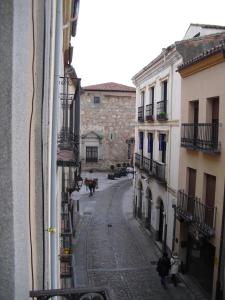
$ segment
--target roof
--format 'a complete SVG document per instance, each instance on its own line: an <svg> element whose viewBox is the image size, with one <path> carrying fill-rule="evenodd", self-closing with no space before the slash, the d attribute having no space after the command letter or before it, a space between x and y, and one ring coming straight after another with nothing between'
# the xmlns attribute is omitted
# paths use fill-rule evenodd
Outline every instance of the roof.
<svg viewBox="0 0 225 300"><path fill-rule="evenodd" d="M147 70L152 66L163 58L166 53L167 55L167 53L175 48L175 44L172 44L167 47L162 49L162 52L155 58L149 63L145 66L137 73L132 77L132 80L135 80L137 78L143 73Z"/></svg>
<svg viewBox="0 0 225 300"><path fill-rule="evenodd" d="M112 82L107 82L109 83L105 83L93 85L88 86L81 88L85 91L106 91L123 92L136 92L136 89L133 87L120 84Z"/></svg>
<svg viewBox="0 0 225 300"><path fill-rule="evenodd" d="M222 52L224 53L224 57L225 55L225 39L218 44L211 48L202 52L201 54L190 59L185 62L179 66L178 67L178 71L179 71L185 68L206 58L217 53Z"/></svg>
<svg viewBox="0 0 225 300"><path fill-rule="evenodd" d="M225 26L216 25L206 24L191 23L190 26L198 26L203 28L214 29L225 29Z"/></svg>

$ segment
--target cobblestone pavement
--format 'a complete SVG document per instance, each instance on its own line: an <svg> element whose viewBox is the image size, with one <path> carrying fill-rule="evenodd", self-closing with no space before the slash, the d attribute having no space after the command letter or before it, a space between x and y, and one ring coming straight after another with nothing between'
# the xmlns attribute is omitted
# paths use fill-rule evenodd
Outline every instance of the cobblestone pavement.
<svg viewBox="0 0 225 300"><path fill-rule="evenodd" d="M80 210L82 215L79 224L74 242L75 268L75 287L94 286L106 286L113 290L115 300L131 300L171 299L187 300L205 299L200 296L198 297L181 281L176 289L169 281L166 290L163 289L160 283L159 277L155 269L158 258L160 254L154 243L133 217L132 212L132 180L127 180L118 182L104 191L96 192L94 196L90 197L83 195L80 201Z"/></svg>

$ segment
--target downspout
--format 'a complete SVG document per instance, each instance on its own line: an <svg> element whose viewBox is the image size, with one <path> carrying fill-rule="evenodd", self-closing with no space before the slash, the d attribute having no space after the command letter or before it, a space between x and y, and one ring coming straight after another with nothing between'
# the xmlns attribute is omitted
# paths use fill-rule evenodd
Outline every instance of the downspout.
<svg viewBox="0 0 225 300"><path fill-rule="evenodd" d="M79 77L77 80L77 82L75 96L75 118L74 127L75 141L77 144L77 154L76 152L77 157L75 158L77 161L78 163L80 160L79 153L80 153L79 149L80 139L80 81L81 81Z"/></svg>
<svg viewBox="0 0 225 300"><path fill-rule="evenodd" d="M52 138L51 161L51 187L50 210L50 265L50 269L51 289L55 289L58 288L58 256L57 237L58 233L56 229L58 228L57 219L57 194L56 190L57 174L57 135L58 127L59 87L59 82L60 72L62 61L62 42L61 38L62 22L62 0L57 0L56 5L56 23L55 46L54 71L53 101L52 118Z"/></svg>
<svg viewBox="0 0 225 300"><path fill-rule="evenodd" d="M165 253L167 250L167 235L168 223L167 225L168 217L168 207L169 199L168 188L167 190L167 195L166 193L167 199L166 208L167 210L165 216L164 234L164 244L163 249ZM168 139L169 143L169 161L167 165L167 180L169 187L170 185L170 175L171 157L171 146L172 142L171 137L171 125L169 125L170 130L169 131L169 135ZM171 65L171 77L170 75L171 81L170 99L170 118L172 121L172 104L173 82L173 65ZM173 249L173 246L172 247Z"/></svg>

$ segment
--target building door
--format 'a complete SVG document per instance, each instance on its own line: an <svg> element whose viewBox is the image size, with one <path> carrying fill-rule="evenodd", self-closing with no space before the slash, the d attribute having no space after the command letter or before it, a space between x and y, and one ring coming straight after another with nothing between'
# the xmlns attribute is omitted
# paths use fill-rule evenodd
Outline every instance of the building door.
<svg viewBox="0 0 225 300"><path fill-rule="evenodd" d="M194 210L194 205L195 205L194 201L196 185L196 170L191 168L188 168L188 198L187 211L191 214L193 214Z"/></svg>
<svg viewBox="0 0 225 300"><path fill-rule="evenodd" d="M194 120L194 144L198 143L197 142L198 132L198 127L199 111L199 103L198 101L194 101L193 104Z"/></svg>
<svg viewBox="0 0 225 300"><path fill-rule="evenodd" d="M213 226L214 212L215 195L216 181L216 177L208 174L206 174L206 182L205 201L205 206L206 204L205 211L205 222L208 226L212 227Z"/></svg>
<svg viewBox="0 0 225 300"><path fill-rule="evenodd" d="M138 213L138 218L142 219L142 196L143 192L142 192L143 190L141 182L140 182L138 191L139 193L139 198Z"/></svg>
<svg viewBox="0 0 225 300"><path fill-rule="evenodd" d="M160 134L159 137L159 151L161 151L161 161L162 163L166 163L166 135L164 134Z"/></svg>
<svg viewBox="0 0 225 300"><path fill-rule="evenodd" d="M146 228L150 230L151 228L151 206L152 194L150 189L148 189L147 194L147 200L146 198L148 207L146 222Z"/></svg>
<svg viewBox="0 0 225 300"><path fill-rule="evenodd" d="M159 213L159 230L158 235L158 239L161 243L163 240L163 231L164 215L164 207L162 199L160 202Z"/></svg>
<svg viewBox="0 0 225 300"><path fill-rule="evenodd" d="M195 238L189 235L188 242L188 252L187 269L188 273L195 278L198 282L201 287L211 296L212 291L213 277L214 263L215 251L215 247L203 238L200 240L193 239Z"/></svg>
<svg viewBox="0 0 225 300"><path fill-rule="evenodd" d="M212 102L212 147L216 149L218 148L218 134L219 116L219 98L214 98Z"/></svg>

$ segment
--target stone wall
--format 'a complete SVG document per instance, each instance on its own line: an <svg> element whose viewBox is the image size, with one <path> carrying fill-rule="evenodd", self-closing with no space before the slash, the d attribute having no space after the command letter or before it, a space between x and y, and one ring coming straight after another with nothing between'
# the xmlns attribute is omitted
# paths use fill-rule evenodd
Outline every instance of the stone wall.
<svg viewBox="0 0 225 300"><path fill-rule="evenodd" d="M128 146L126 141L132 137L134 137L135 115L135 92L117 92L85 91L81 96L81 149L82 169L89 169L91 168L99 170L106 170L110 168L110 165L120 163L129 162L128 155ZM86 145L87 146L98 145L98 163L86 163ZM100 103L94 103L94 97L100 97Z"/></svg>

